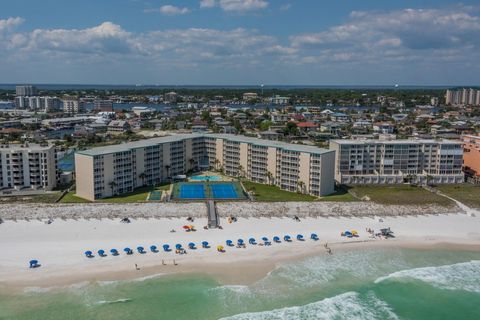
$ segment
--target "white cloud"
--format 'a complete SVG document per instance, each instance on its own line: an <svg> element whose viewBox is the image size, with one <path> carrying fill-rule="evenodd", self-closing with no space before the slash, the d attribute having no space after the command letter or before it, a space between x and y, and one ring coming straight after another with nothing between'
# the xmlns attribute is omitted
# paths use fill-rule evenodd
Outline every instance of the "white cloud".
<svg viewBox="0 0 480 320"><path fill-rule="evenodd" d="M190 12L190 9L186 7L179 7L171 5L164 5L157 9L145 9L144 12L148 13L157 12L161 13L165 15L172 15L170 16L177 15L182 15L186 14Z"/></svg>
<svg viewBox="0 0 480 320"><path fill-rule="evenodd" d="M293 6L289 3L281 5L279 9L281 10L279 11L287 11Z"/></svg>
<svg viewBox="0 0 480 320"><path fill-rule="evenodd" d="M24 22L24 19L20 17L10 17L6 19L0 19L0 32L4 31L8 31L21 24Z"/></svg>
<svg viewBox="0 0 480 320"><path fill-rule="evenodd" d="M244 13L252 11L261 10L267 8L269 4L267 0L200 0L200 8L210 8L218 6L224 11L229 12Z"/></svg>

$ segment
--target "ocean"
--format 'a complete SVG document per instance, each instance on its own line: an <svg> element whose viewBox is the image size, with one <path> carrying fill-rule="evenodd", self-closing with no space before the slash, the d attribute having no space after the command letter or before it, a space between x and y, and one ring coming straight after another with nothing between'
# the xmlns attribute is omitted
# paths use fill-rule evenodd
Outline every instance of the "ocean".
<svg viewBox="0 0 480 320"><path fill-rule="evenodd" d="M0 319L73 319L196 319L225 319L232 320L255 319L427 319L480 319L480 253L454 250L427 250L390 248L380 249L376 248L351 251L336 251L331 256L322 255L280 265L262 279L250 285L223 285L211 278L201 275L161 275L126 281L82 283L63 288L38 289L33 287L20 294L10 294L0 290Z"/></svg>

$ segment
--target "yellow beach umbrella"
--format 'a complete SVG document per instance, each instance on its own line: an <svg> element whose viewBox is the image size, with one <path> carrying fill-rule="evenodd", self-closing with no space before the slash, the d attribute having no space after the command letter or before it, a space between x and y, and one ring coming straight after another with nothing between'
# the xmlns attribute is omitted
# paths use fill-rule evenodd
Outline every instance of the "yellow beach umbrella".
<svg viewBox="0 0 480 320"><path fill-rule="evenodd" d="M222 252L224 251L224 247L222 245L218 245L220 246L217 246L217 251Z"/></svg>

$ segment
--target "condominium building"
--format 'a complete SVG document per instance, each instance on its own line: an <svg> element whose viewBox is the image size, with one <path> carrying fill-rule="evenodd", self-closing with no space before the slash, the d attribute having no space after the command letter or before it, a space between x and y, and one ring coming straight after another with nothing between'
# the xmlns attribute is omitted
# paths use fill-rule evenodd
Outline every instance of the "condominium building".
<svg viewBox="0 0 480 320"><path fill-rule="evenodd" d="M469 88L470 89L451 90L447 90L445 95L446 101L446 105L467 105L480 106L480 90Z"/></svg>
<svg viewBox="0 0 480 320"><path fill-rule="evenodd" d="M67 98L63 100L63 109L64 113L73 114L74 114L78 113L82 111L82 105L78 99L76 98Z"/></svg>
<svg viewBox="0 0 480 320"><path fill-rule="evenodd" d="M27 85L23 85L19 86L16 86L16 96L33 96L37 95L37 89L35 86Z"/></svg>
<svg viewBox="0 0 480 320"><path fill-rule="evenodd" d="M97 112L113 112L113 102L109 100L95 100L94 103L93 110Z"/></svg>
<svg viewBox="0 0 480 320"><path fill-rule="evenodd" d="M199 133L169 136L92 149L76 152L75 159L77 184L76 188L78 196L91 200L98 199L128 192L143 185L151 185L170 180L171 177L185 174L192 170L214 168L232 176L241 176L256 182L275 185L285 190L301 192L317 196L327 195L334 191L334 152L316 147L285 143L241 136L222 134L204 134Z"/></svg>
<svg viewBox="0 0 480 320"><path fill-rule="evenodd" d="M480 183L480 135L477 136L473 135L463 135L462 138L464 155L463 156L463 168L468 180L476 183Z"/></svg>
<svg viewBox="0 0 480 320"><path fill-rule="evenodd" d="M57 184L57 166L56 151L54 146L26 145L0 145L0 187L4 189L16 189L18 190L26 188L52 190Z"/></svg>
<svg viewBox="0 0 480 320"><path fill-rule="evenodd" d="M389 141L377 140L331 140L330 149L336 151L335 164L335 179L341 184L397 184L407 182L422 183L460 183L464 181L464 175L462 171L462 163L463 151L461 142L446 140L441 141L433 140L393 140Z"/></svg>
<svg viewBox="0 0 480 320"><path fill-rule="evenodd" d="M21 109L27 109L40 110L44 112L52 112L57 111L61 109L61 100L56 97L44 96L16 96L15 99L15 104L16 108Z"/></svg>

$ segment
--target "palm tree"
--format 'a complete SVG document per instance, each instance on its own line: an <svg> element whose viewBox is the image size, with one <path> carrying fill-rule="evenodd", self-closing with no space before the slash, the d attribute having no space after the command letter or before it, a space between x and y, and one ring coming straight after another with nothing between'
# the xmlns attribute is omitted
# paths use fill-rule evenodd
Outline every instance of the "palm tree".
<svg viewBox="0 0 480 320"><path fill-rule="evenodd" d="M267 178L269 184L273 184L273 174L269 171L268 170L266 174Z"/></svg>
<svg viewBox="0 0 480 320"><path fill-rule="evenodd" d="M430 175L427 175L426 178L426 182L428 186L429 186L433 185L431 183L433 179L434 181L434 177Z"/></svg>
<svg viewBox="0 0 480 320"><path fill-rule="evenodd" d="M298 187L300 193L304 193L304 191L305 183L302 181L298 181L297 187Z"/></svg>
<svg viewBox="0 0 480 320"><path fill-rule="evenodd" d="M109 185L112 191L112 196L115 195L115 188L117 185L118 184L114 181L110 181L112 182L109 182Z"/></svg>
<svg viewBox="0 0 480 320"><path fill-rule="evenodd" d="M169 178L170 172L170 170L171 166L167 164L166 166L165 164L165 168L167 173L167 178Z"/></svg>
<svg viewBox="0 0 480 320"><path fill-rule="evenodd" d="M214 163L214 167L217 171L219 168L220 161L216 158L215 157Z"/></svg>
<svg viewBox="0 0 480 320"><path fill-rule="evenodd" d="M243 177L244 175L244 170L242 165L239 165L238 168L237 174L239 177Z"/></svg>
<svg viewBox="0 0 480 320"><path fill-rule="evenodd" d="M193 170L195 162L196 161L192 158L189 159L190 169Z"/></svg>
<svg viewBox="0 0 480 320"><path fill-rule="evenodd" d="M145 180L146 174L143 172L139 174L139 177L142 181L142 186L146 185L145 184Z"/></svg>

